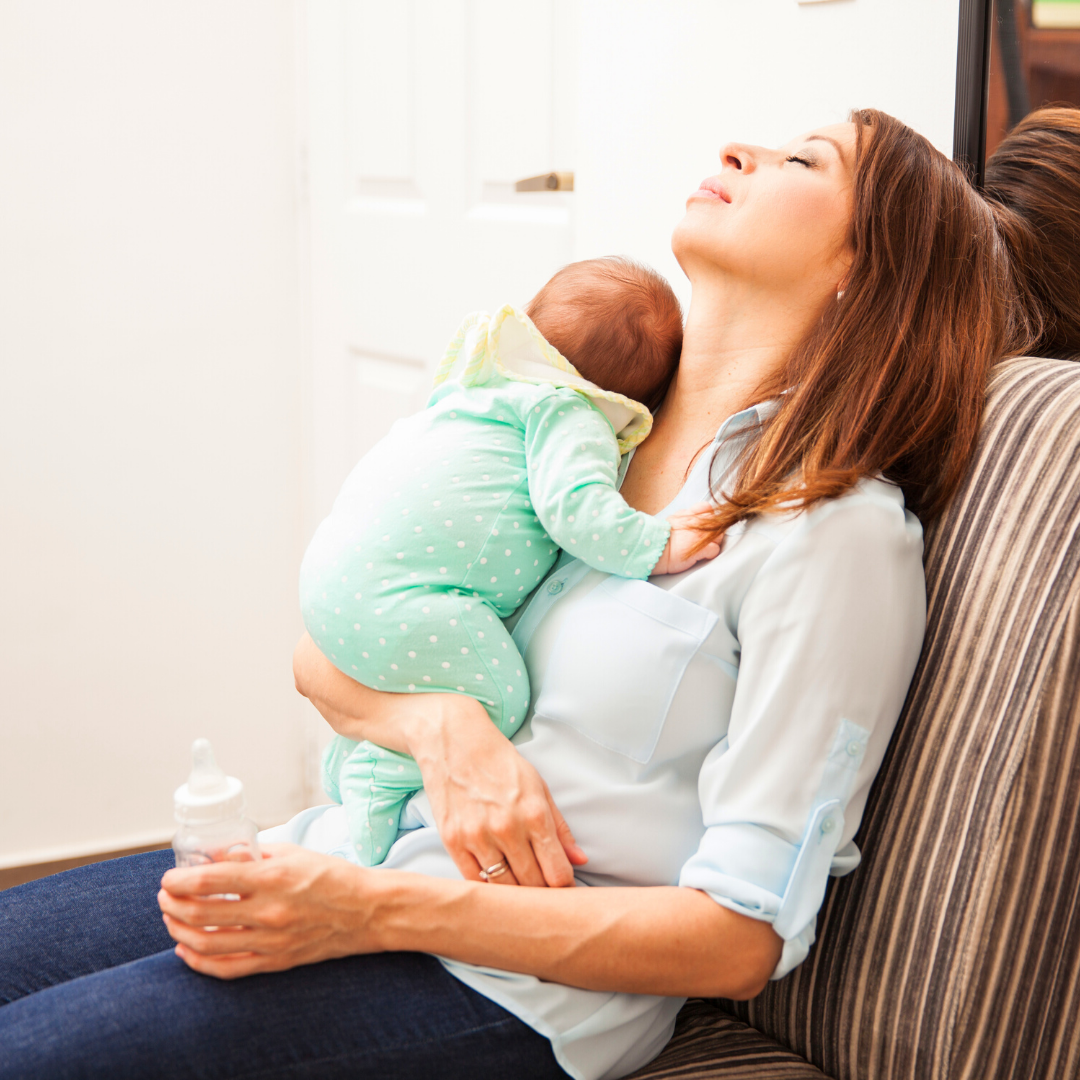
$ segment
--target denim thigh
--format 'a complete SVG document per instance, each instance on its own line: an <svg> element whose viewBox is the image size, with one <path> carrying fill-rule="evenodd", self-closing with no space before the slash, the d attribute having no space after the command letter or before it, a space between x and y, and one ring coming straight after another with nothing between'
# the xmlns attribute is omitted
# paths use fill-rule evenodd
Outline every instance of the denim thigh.
<svg viewBox="0 0 1080 1080"><path fill-rule="evenodd" d="M449 975L437 960L424 954L398 953L351 957L228 982L193 973L173 953L154 900L159 878L172 860L168 851L84 868L0 893L0 985L19 987L11 1003L0 1008L0 1080L178 1078L373 1078L465 1080L490 1074L540 1080L564 1076L547 1040L505 1010Z"/></svg>
<svg viewBox="0 0 1080 1080"><path fill-rule="evenodd" d="M175 864L172 850L166 849L89 865L0 891L0 1005L55 985L171 948L173 943L166 930L156 898L162 875Z"/></svg>

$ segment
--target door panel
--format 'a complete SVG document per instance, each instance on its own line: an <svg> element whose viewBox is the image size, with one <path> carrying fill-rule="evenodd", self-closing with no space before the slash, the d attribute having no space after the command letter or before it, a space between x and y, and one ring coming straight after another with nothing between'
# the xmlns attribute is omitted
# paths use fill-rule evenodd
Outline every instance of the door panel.
<svg viewBox="0 0 1080 1080"><path fill-rule="evenodd" d="M343 6L349 177L339 213L347 341L358 387L371 389L374 416L358 418L362 433L347 444L353 454L370 446L394 418L423 405L428 374L462 317L472 309L524 302L572 252L571 194L514 192L514 180L554 168L573 169L573 161L555 160L555 129L568 110L555 107L555 94L573 95L573 85L556 86L552 75L557 63L556 9L568 6L555 0L509 5L493 0L403 0L390 6L376 0L351 0ZM571 143L566 132L559 132L560 147Z"/></svg>
<svg viewBox="0 0 1080 1080"><path fill-rule="evenodd" d="M690 287L670 252L670 236L690 191L719 167L718 149L729 139L778 145L801 131L842 120L853 107L874 106L893 112L950 154L959 0L855 0L813 4L780 0L396 0L311 0L307 8L312 352L307 533L309 537L354 461L400 416L423 405L433 366L465 313L525 302L556 269L570 260L622 253L650 263L667 276L685 305ZM574 192L515 193L514 180L552 170L574 170Z"/></svg>
<svg viewBox="0 0 1080 1080"><path fill-rule="evenodd" d="M462 319L470 311L513 303L520 306L573 254L573 193L514 191L514 182L528 175L575 168L577 0L537 0L531 3L475 0L317 0L306 7L307 168L311 263L311 371L305 540L328 511L338 488L356 460L383 436L395 420L424 406L437 360ZM318 752L330 732L312 710L307 717L308 785L316 795Z"/></svg>

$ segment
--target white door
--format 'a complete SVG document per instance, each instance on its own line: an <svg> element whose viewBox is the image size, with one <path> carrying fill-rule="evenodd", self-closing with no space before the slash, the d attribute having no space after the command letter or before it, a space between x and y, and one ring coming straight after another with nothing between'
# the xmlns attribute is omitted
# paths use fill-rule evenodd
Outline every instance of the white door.
<svg viewBox="0 0 1080 1080"><path fill-rule="evenodd" d="M314 442L334 441L322 451L334 462L313 508L321 514L344 472L400 416L423 405L433 368L462 317L471 310L524 303L556 268L573 258L573 196L568 192L515 193L514 181L544 172L573 169L576 91L572 51L577 40L575 0L536 0L527 4L486 0L345 0L309 7L309 73L312 114L311 163L314 257L333 285L336 341L315 353L315 381L327 390L316 402Z"/></svg>
<svg viewBox="0 0 1080 1080"><path fill-rule="evenodd" d="M517 193L516 180L574 167L576 0L506 3L499 0L316 0L308 6L307 55L313 337L309 453L311 486L305 518L309 536L352 465L399 418L424 406L434 367L462 318L478 307L493 311L506 302L522 306L555 270L573 258L573 195L562 191ZM309 740L309 784L326 727L312 717Z"/></svg>
<svg viewBox="0 0 1080 1080"><path fill-rule="evenodd" d="M462 317L471 310L525 302L560 264L581 258L620 253L648 262L668 276L684 304L690 290L670 252L669 237L690 191L718 167L718 149L729 139L776 144L817 125L843 120L853 107L875 106L899 115L950 154L959 0L462 0L308 0L306 34L312 352L306 537L325 513L350 466L397 418L423 406L436 360ZM574 192L514 193L515 180L551 170L573 170ZM312 714L308 730L310 762L328 731Z"/></svg>
<svg viewBox="0 0 1080 1080"><path fill-rule="evenodd" d="M558 266L575 258L618 253L643 258L668 275L684 301L689 293L667 244L688 192L718 166L717 149L730 138L776 144L810 127L843 119L852 107L871 105L895 112L950 153L958 0L307 0L307 150L311 244L312 351L309 528L325 513L348 467L401 415L423 404L431 369L466 312L526 300ZM515 180L551 170L573 170L576 191L515 193Z"/></svg>

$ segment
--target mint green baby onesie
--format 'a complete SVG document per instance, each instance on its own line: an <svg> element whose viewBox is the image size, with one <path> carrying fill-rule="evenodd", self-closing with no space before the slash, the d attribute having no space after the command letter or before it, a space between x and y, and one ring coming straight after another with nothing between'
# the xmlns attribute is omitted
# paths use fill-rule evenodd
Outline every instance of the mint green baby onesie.
<svg viewBox="0 0 1080 1080"><path fill-rule="evenodd" d="M299 579L304 624L321 651L344 673L372 688L398 692L457 692L474 696L508 737L523 723L529 704L529 684L523 661L501 620L516 611L550 569L562 547L595 568L628 577L647 578L666 544L671 527L664 521L631 509L616 491L620 455L647 436L652 418L642 405L589 383L543 338L526 316L507 306L493 318L480 314L467 319L449 346L426 410L400 421L355 467L306 550ZM357 855L366 866L381 862L396 837L401 810L423 781L412 757L336 736L322 759L326 794L344 805Z"/></svg>

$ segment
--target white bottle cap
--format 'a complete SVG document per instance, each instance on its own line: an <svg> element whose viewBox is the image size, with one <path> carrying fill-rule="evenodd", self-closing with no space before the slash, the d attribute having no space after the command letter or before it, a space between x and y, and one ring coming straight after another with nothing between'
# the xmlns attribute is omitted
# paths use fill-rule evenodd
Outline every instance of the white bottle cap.
<svg viewBox="0 0 1080 1080"><path fill-rule="evenodd" d="M204 738L199 738L192 745L193 767L187 782L179 787L174 794L174 815L177 822L191 824L209 824L239 815L244 809L243 785L239 779L224 774L216 762L210 742Z"/></svg>

